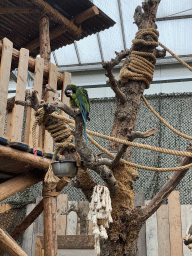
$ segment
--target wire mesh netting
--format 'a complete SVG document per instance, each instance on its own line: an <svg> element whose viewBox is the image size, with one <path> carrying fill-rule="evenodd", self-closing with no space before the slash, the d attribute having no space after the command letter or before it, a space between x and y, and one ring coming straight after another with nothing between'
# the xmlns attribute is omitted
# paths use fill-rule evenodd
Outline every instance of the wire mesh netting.
<svg viewBox="0 0 192 256"><path fill-rule="evenodd" d="M185 93L183 94L171 94L167 95L163 94L146 96L147 99L152 106L165 120L178 130L189 135L192 135L192 118L191 114L192 104L192 93ZM141 106L137 120L136 131L145 131L154 128L158 128L158 133L146 139L138 139L135 141L145 144L147 144L159 147L185 151L189 141L177 135L170 130L154 116L154 115L146 106L142 100ZM114 98L104 98L91 100L91 110L90 117L91 121L87 123L87 128L106 135L110 135L116 104ZM135 191L139 193L144 193L146 199L152 198L159 190L167 180L171 173L172 172L154 172L142 170L138 170L139 178L135 183ZM137 148L133 148L133 162L142 165L157 167L172 167L177 166L180 159L180 157L169 155ZM38 183L32 187L8 199L8 201L17 207L17 205L25 205L29 203L35 202L36 197L41 194L42 183ZM181 204L191 204L191 185L192 183L191 170L189 170L176 189L180 191ZM67 193L70 201L82 201L86 199L81 191L69 185L63 189L62 193ZM109 141L97 137L93 137L99 144L105 148L109 147ZM90 171L93 178L99 184L103 184L102 180L95 172ZM97 154L101 153L94 145L88 142L91 149Z"/></svg>

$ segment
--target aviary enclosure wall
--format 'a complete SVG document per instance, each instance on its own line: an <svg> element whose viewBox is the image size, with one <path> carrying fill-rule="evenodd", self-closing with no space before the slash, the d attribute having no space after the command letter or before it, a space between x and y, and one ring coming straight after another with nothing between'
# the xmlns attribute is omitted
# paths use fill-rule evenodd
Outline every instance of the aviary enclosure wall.
<svg viewBox="0 0 192 256"><path fill-rule="evenodd" d="M147 99L154 109L168 122L176 129L188 135L192 134L192 118L190 110L192 107L192 93L184 93L182 94L162 94L146 96ZM175 134L161 123L146 106L142 100L140 110L137 122L137 126L136 130L143 131L153 128L158 128L158 133L146 139L137 139L137 141L146 144L155 145L153 146L185 151L189 141ZM110 134L113 118L113 114L115 110L115 98L104 98L102 99L95 99L91 100L91 112L90 114L91 120L87 125L89 129L108 135ZM146 200L151 199L162 186L170 175L170 172L161 173L142 170L138 170L139 174L139 178L135 184L135 191L138 193L144 193ZM180 157L163 154L147 150L137 148L133 148L133 162L144 165L158 167L172 167L177 166ZM181 204L190 204L191 202L192 174L191 176L191 169L185 176L176 188L180 191L180 196ZM33 189L29 188L28 191L20 192L21 196L17 196L14 198L23 204L26 199L30 204L41 192L40 185L36 185ZM68 194L69 200L75 200L79 201L86 200L82 192L69 185L63 191ZM106 148L108 147L109 141L96 137L94 138L98 143ZM102 180L92 172L93 177L98 183L102 183ZM97 154L102 153L89 142L88 141L90 147L95 149L94 150ZM7 200L13 201L13 197ZM22 193L26 194L24 199ZM23 139L24 137L24 130L23 132Z"/></svg>

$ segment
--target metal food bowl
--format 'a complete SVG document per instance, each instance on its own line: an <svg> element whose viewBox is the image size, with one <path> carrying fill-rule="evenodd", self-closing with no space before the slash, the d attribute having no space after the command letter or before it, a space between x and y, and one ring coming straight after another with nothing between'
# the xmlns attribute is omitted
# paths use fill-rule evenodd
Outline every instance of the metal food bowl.
<svg viewBox="0 0 192 256"><path fill-rule="evenodd" d="M76 164L76 161L74 160L59 160L61 161L56 161L52 163L50 164L52 164L52 168L55 175L61 178L62 177L73 177L77 174L78 168Z"/></svg>
<svg viewBox="0 0 192 256"><path fill-rule="evenodd" d="M97 155L98 157L107 158L111 160L112 160L112 158L106 154L105 153L101 153ZM117 152L118 151L110 151L110 153L116 156Z"/></svg>

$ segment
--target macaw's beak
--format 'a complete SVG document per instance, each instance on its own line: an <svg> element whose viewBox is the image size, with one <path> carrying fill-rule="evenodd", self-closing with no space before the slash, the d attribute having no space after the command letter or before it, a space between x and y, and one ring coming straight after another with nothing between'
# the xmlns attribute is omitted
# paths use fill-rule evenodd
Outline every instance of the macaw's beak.
<svg viewBox="0 0 192 256"><path fill-rule="evenodd" d="M71 90L66 90L65 93L67 97L70 97L73 93L73 91Z"/></svg>

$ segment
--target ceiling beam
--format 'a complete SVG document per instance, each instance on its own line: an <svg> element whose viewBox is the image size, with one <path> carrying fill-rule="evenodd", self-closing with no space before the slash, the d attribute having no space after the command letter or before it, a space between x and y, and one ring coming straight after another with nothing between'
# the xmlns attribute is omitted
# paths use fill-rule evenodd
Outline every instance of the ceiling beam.
<svg viewBox="0 0 192 256"><path fill-rule="evenodd" d="M78 15L73 19L74 21L74 23L79 24L80 24L84 21L97 15L99 15L99 11L97 7L95 6L93 6L82 13Z"/></svg>
<svg viewBox="0 0 192 256"><path fill-rule="evenodd" d="M14 7L10 7L4 8L0 7L0 15L7 14L23 13L40 13L40 11L34 8L30 8Z"/></svg>
<svg viewBox="0 0 192 256"><path fill-rule="evenodd" d="M44 15L46 15L52 19L52 21L53 21L62 25L65 27L76 37L80 36L82 34L82 30L81 27L76 26L76 25L65 17L58 11L51 6L51 5L46 2L42 0L30 0L36 7L42 11L41 16Z"/></svg>
<svg viewBox="0 0 192 256"><path fill-rule="evenodd" d="M192 15L182 15L178 16L172 16L157 18L156 21L163 21L172 20L183 19L192 18Z"/></svg>
<svg viewBox="0 0 192 256"><path fill-rule="evenodd" d="M92 6L94 7L88 9L88 10L84 12L79 15L78 15L73 18L73 22L77 23L81 21L82 22L87 19L92 17L99 14L96 14L99 12L98 8L96 6ZM50 32L50 40L52 40L65 33L68 29L66 26L61 25L51 31ZM40 44L39 43L39 38L37 38L31 42L26 46L24 47L26 48L30 51L32 51L37 48L38 48Z"/></svg>

